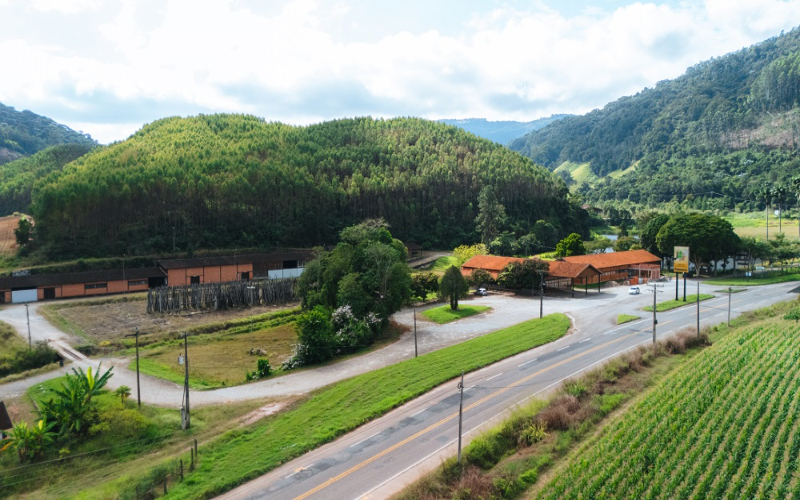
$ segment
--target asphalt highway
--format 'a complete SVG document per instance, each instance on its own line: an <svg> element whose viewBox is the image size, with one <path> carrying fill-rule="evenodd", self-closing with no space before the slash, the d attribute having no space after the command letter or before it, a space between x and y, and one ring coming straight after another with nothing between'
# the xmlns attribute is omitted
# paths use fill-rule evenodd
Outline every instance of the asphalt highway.
<svg viewBox="0 0 800 500"><path fill-rule="evenodd" d="M458 430L459 393L456 379L316 450L310 452L220 497L227 499L374 499L387 498L439 464L443 458L455 455ZM604 305L602 311L584 310L573 316L574 326L572 333L552 343L520 354L465 376L463 399L463 447L481 431L498 423L514 408L537 396L542 396L563 381L639 345L653 343L652 313L640 311L641 319L619 326L609 327L608 322L595 320L602 314L606 316L624 308L630 309L630 299L644 305L653 298L642 285L642 297L620 296L619 306ZM797 282L751 288L731 295L731 319L744 312L796 297ZM729 296L718 292L724 287L702 284L701 293L713 293L716 297L700 303L701 326L714 325L727 321ZM691 303L684 307L657 314L657 337L661 338L696 324L696 305ZM659 291L658 302L675 297L668 285ZM689 283L689 293L696 293L696 283Z"/></svg>

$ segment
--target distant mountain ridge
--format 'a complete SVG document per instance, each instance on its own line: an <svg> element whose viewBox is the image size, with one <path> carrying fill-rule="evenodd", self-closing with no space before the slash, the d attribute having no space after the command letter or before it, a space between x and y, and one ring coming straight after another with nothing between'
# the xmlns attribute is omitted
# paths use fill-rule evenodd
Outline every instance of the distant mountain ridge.
<svg viewBox="0 0 800 500"><path fill-rule="evenodd" d="M796 29L735 52L697 64L676 79L663 81L632 96L623 97L585 115L565 118L511 142L510 148L555 171L588 201L630 202L650 206L675 202L703 209L724 208L761 209L764 205L759 199L764 184L787 184L792 176L800 174L800 158L796 152L800 140L800 30Z"/></svg>
<svg viewBox="0 0 800 500"><path fill-rule="evenodd" d="M532 131L540 129L556 121L574 115L562 114L554 114L549 117L537 119L529 122L509 121L490 121L484 118L450 119L444 119L438 120L439 122L459 127L480 137L485 138L504 145L508 144L513 140L519 138Z"/></svg>
<svg viewBox="0 0 800 500"><path fill-rule="evenodd" d="M12 107L0 103L0 165L7 163L26 156L30 156L48 147L63 144L76 144L90 146L96 146L97 142L87 134L83 134L73 130L65 125L60 124L49 118L39 115L27 110L19 111Z"/></svg>

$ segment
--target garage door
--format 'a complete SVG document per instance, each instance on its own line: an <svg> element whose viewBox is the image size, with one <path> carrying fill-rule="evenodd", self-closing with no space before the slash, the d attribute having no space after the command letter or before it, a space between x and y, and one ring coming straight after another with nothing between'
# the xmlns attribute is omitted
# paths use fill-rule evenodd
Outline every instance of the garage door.
<svg viewBox="0 0 800 500"><path fill-rule="evenodd" d="M12 303L36 302L38 299L37 289L29 289L27 290L20 290L12 291Z"/></svg>

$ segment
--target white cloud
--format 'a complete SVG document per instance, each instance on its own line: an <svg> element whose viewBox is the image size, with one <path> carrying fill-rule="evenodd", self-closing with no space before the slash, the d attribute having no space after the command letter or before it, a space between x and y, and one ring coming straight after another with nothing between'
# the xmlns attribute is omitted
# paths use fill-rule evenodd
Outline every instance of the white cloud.
<svg viewBox="0 0 800 500"><path fill-rule="evenodd" d="M358 1L318 2L307 0L288 0L267 10L260 3L235 0L122 1L99 12L96 1L35 0L34 7L51 15L71 15L64 31L87 30L104 50L90 50L85 39L74 40L65 34L58 45L40 35L0 39L0 53L14 78L0 79L0 101L62 119L106 140L114 133L130 133L131 124L177 114L239 111L293 123L367 114L378 116L417 115L433 118L478 116L493 119L530 119L556 112L580 113L682 73L691 64L741 48L800 24L800 0L708 0L703 4L630 3L608 12L589 7L570 17L537 1L524 10L506 6L474 13L459 27L448 26L443 17L440 30L409 25L374 37L374 23L380 23L380 9L369 9L370 20ZM359 40L356 26L373 23L370 37ZM24 22L36 23L34 12L19 7L15 14L29 16ZM425 13L426 1L415 0L408 7ZM94 9L92 16L71 16L77 11ZM453 1L454 8L470 4Z"/></svg>

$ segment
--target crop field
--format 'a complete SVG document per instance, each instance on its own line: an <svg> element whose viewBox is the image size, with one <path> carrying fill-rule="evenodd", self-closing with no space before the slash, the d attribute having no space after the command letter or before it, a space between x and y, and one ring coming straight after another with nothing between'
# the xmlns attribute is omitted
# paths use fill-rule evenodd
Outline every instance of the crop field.
<svg viewBox="0 0 800 500"><path fill-rule="evenodd" d="M17 248L16 239L14 234L14 230L17 226L19 220L19 216L12 216L0 217L0 257L9 256L13 256L16 252Z"/></svg>
<svg viewBox="0 0 800 500"><path fill-rule="evenodd" d="M800 349L800 329L791 321L774 319L729 335L701 353L689 364L661 382L602 432L583 446L535 497L548 499L575 498L780 498L797 497L800 492L797 476L797 459L800 452L800 421L797 416L800 405L800 372L797 368Z"/></svg>

